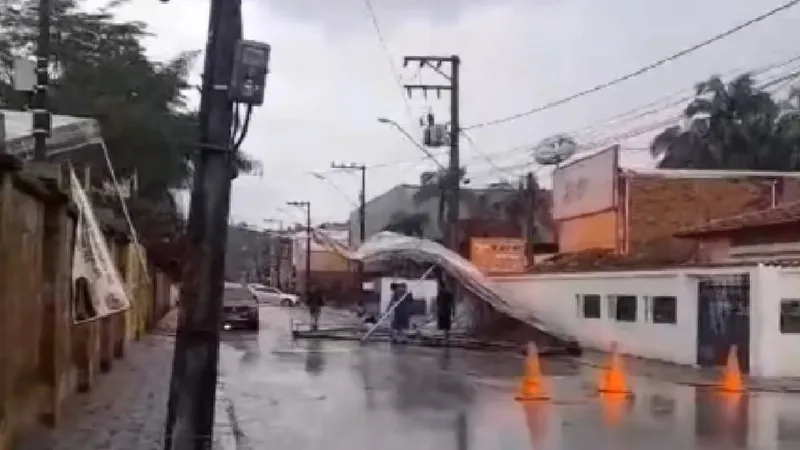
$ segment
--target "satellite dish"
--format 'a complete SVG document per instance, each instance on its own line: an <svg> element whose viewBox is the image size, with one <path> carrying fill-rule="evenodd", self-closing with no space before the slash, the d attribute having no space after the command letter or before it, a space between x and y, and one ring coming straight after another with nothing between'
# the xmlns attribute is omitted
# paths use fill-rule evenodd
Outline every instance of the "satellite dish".
<svg viewBox="0 0 800 450"><path fill-rule="evenodd" d="M541 165L557 165L567 160L574 155L577 150L578 145L574 139L567 135L560 134L546 138L539 142L533 149L535 161Z"/></svg>

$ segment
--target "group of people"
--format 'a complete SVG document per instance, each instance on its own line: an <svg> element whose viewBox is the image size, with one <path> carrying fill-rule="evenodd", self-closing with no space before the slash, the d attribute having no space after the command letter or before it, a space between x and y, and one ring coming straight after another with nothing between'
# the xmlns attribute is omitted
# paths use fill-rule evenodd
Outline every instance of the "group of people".
<svg viewBox="0 0 800 450"><path fill-rule="evenodd" d="M395 339L402 339L406 332L410 327L410 321L412 313L412 303L408 297L411 296L405 283L391 283L390 288L392 293L389 308L393 308L391 327ZM437 324L437 328L444 333L444 339L449 339L452 326L452 322L455 314L455 297L453 291L445 279L444 275L439 275L437 282L437 293L435 305Z"/></svg>
<svg viewBox="0 0 800 450"><path fill-rule="evenodd" d="M391 328L394 340L401 340L411 326L411 317L413 313L413 307L411 296L406 283L390 283L391 294L389 306L392 315L391 322ZM455 295L452 286L440 272L437 278L436 315L438 329L442 331L445 339L449 339L455 312ZM318 329L320 315L324 300L319 290L312 287L307 297L306 302L311 318L311 329L315 331ZM362 319L363 323L373 325L377 323L379 319L373 315L368 313L363 302L359 302L356 314Z"/></svg>

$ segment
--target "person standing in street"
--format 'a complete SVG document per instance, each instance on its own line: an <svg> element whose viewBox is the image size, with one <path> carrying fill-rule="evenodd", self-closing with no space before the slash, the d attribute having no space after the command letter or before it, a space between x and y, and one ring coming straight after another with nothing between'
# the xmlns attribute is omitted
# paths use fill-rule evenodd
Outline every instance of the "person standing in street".
<svg viewBox="0 0 800 450"><path fill-rule="evenodd" d="M319 319L321 312L322 307L324 302L321 294L316 287L311 287L308 297L306 301L309 312L311 319L311 327L312 331L316 331L318 329Z"/></svg>
<svg viewBox="0 0 800 450"><path fill-rule="evenodd" d="M446 341L449 341L451 326L452 328L452 321L455 311L454 305L455 301L453 291L445 280L444 275L441 275L438 280L438 288L436 304L437 316L437 328L444 333L444 337Z"/></svg>
<svg viewBox="0 0 800 450"><path fill-rule="evenodd" d="M403 283L393 283L392 296L390 303L390 308L394 306L391 325L394 341L401 341L404 336L404 332L408 329L410 320L410 314L409 303L407 298L407 286Z"/></svg>

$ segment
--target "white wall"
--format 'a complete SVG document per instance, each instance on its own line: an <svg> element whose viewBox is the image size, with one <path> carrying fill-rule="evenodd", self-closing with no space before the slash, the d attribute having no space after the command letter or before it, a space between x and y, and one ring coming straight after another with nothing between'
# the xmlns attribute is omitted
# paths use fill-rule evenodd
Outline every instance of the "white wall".
<svg viewBox="0 0 800 450"><path fill-rule="evenodd" d="M800 334L781 334L779 327L781 298L800 298L800 269L787 269L762 265L745 267L701 268L673 270L626 272L604 272L565 274L544 274L493 278L494 283L499 292L517 305L523 305L543 321L572 334L584 347L607 350L612 342L617 342L621 353L680 364L695 365L697 358L697 285L699 276L749 273L751 280L750 319L750 375L763 377L800 376ZM645 297L674 296L677 300L677 320L675 324L655 324L645 308ZM609 315L609 297L615 295L637 295L637 322L619 322ZM584 318L577 297L588 294L601 295L601 319Z"/></svg>
<svg viewBox="0 0 800 450"><path fill-rule="evenodd" d="M800 299L800 269L795 268L787 269L776 269L769 267L761 267L759 280L762 293L760 307L754 312L760 315L758 322L751 338L751 347L758 347L758 367L764 376L800 376L800 334L782 334L780 330L780 304L782 299ZM755 322L751 316L751 323Z"/></svg>
<svg viewBox="0 0 800 450"><path fill-rule="evenodd" d="M570 274L554 274L498 279L496 284L511 300L529 304L533 312L545 322L572 333L583 347L607 350L612 342L616 341L622 353L662 360L682 364L692 364L696 363L697 301L691 297L690 281L685 274L664 271L660 272L621 272ZM677 324L653 324L651 317L645 317L645 299L649 296L673 296L677 298ZM609 298L613 295L637 295L637 322L618 322L609 316ZM577 296L596 293L601 296L601 319L583 319Z"/></svg>

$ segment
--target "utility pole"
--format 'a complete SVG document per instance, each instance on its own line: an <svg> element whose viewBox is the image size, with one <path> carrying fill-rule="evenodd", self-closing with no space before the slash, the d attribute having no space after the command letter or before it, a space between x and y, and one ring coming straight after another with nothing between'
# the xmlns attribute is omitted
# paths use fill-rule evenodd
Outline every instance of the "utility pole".
<svg viewBox="0 0 800 450"><path fill-rule="evenodd" d="M309 298L311 282L311 235L312 231L311 226L311 205L309 201L293 201L291 202L287 202L287 205L305 209L306 213L306 238L305 261L304 295L306 300Z"/></svg>
<svg viewBox="0 0 800 450"><path fill-rule="evenodd" d="M459 191L460 187L460 163L459 140L460 133L459 108L459 75L461 59L458 55L444 56L404 56L404 68L411 62L418 63L420 68L427 66L448 80L450 84L442 85L416 84L408 84L404 86L410 98L413 91L422 91L424 96L430 91L435 92L439 98L443 91L450 91L450 123L449 134L450 154L447 178L448 192L447 199L449 204L447 218L448 223L446 241L449 248L458 253L460 241L459 237L460 201ZM449 74L442 70L443 64L449 64L450 68Z"/></svg>
<svg viewBox="0 0 800 450"><path fill-rule="evenodd" d="M532 264L534 257L534 248L536 236L538 231L536 223L537 213L537 203L538 186L535 178L533 172L527 172L525 180L525 187L523 197L525 216L525 223L523 228L524 232L525 246L525 254L528 264Z"/></svg>
<svg viewBox="0 0 800 450"><path fill-rule="evenodd" d="M270 251L269 259L270 269L269 275L272 286L281 289L280 282L280 277L281 273L280 266L282 260L281 256L282 248L283 222L278 219L264 219L265 223L278 223L278 229L269 229L265 230L268 236L269 247Z"/></svg>
<svg viewBox="0 0 800 450"><path fill-rule="evenodd" d="M238 138L232 133L234 101L247 103L249 108L259 101L245 101L237 96L236 80L237 56L242 44L241 0L211 0L200 109L200 142L194 158L195 169L187 230L188 250L182 276L181 299L165 428L164 449L169 450L207 450L212 447L217 381L224 267L232 179L235 175L233 161L236 149L244 138L244 130ZM264 84L260 71L252 83Z"/></svg>
<svg viewBox="0 0 800 450"><path fill-rule="evenodd" d="M359 211L359 222L360 220L359 233L360 241L363 245L366 239L366 196L365 192L366 186L366 172L367 168L366 165L353 163L345 164L331 163L331 168L342 170L359 170L361 173L361 185Z"/></svg>
<svg viewBox="0 0 800 450"><path fill-rule="evenodd" d="M49 80L50 45L52 0L39 0L38 33L37 44L36 83L34 95L34 103L32 125L34 140L34 161L44 161L47 156L46 138L51 135L51 116L48 109L47 92Z"/></svg>

